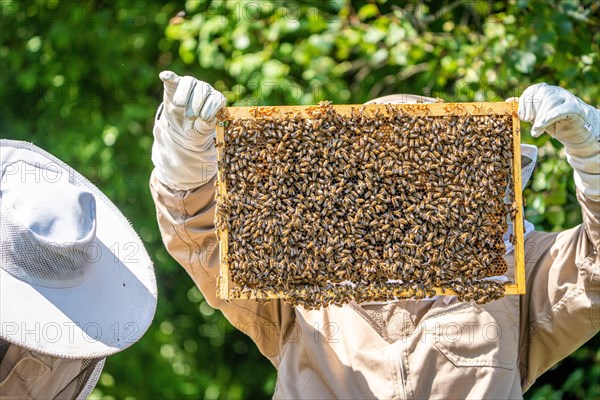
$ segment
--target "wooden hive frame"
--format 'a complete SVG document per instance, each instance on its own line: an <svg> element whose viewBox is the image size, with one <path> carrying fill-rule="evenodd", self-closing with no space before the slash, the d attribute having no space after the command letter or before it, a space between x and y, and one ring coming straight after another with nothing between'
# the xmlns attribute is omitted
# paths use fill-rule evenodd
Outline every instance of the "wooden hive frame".
<svg viewBox="0 0 600 400"><path fill-rule="evenodd" d="M433 117L467 115L473 116L508 115L512 116L512 123L513 155L512 166L513 174L512 179L516 214L513 221L515 234L514 243L514 283L505 283L505 295L517 295L525 293L524 231L521 165L520 139L520 123L517 113L518 104L514 102L500 102L496 103L480 102L467 103L396 104L394 108L409 116L422 116ZM224 198L228 194L221 162L224 156L225 134L225 127L228 121L239 119L281 118L284 119L292 115L310 118L314 116L311 112L316 106L282 106L280 107L228 107L224 113L220 114L216 132L216 139L219 161L218 178L216 188L219 197ZM286 293L282 291L269 291L257 297L253 292L233 292L228 261L228 229L218 230L220 246L220 276L218 282L218 297L225 300L238 299L267 299L286 298ZM333 105L336 113L349 117L358 110L373 115L377 113L384 116L389 112L386 105L376 104L372 105ZM411 290L405 290L394 294L399 298L409 298L415 296L415 292ZM434 289L437 295L456 295L453 290L436 287Z"/></svg>

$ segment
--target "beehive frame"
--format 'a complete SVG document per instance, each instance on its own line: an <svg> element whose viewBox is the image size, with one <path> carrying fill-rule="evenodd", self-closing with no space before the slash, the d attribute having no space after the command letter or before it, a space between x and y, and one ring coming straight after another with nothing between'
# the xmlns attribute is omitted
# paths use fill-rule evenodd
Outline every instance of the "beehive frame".
<svg viewBox="0 0 600 400"><path fill-rule="evenodd" d="M495 103L477 102L479 103L442 103L420 104L394 104L394 108L409 116L432 117L463 115L479 116L508 115L512 116L513 148L512 168L513 172L512 180L516 213L513 220L514 226L514 283L505 284L505 295L516 295L525 293L524 233L523 220L523 210L520 141L520 122L517 115L518 104L513 102ZM219 197L223 198L228 195L221 161L224 155L225 135L225 127L228 121L239 119L286 118L291 115L301 116L310 119L315 106L282 106L280 107L230 107L220 115L216 131L216 139L219 161L218 178L216 188ZM279 298L286 299L286 293L282 291L267 291L258 296L251 292L233 292L228 261L228 229L221 229L218 231L220 246L220 276L218 282L218 297L228 300L237 299L274 299ZM378 113L385 115L388 111L387 105L375 104L373 105L333 105L335 112L348 117L358 110L369 115L374 115ZM411 290L406 290L394 294L399 298L409 298L415 296L415 292ZM450 289L434 288L437 295L452 295L457 294Z"/></svg>

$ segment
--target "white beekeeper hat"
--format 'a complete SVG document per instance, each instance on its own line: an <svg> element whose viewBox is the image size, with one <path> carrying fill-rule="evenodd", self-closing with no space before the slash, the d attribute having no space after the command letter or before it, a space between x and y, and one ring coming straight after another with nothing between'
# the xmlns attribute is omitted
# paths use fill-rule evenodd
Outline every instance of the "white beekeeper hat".
<svg viewBox="0 0 600 400"><path fill-rule="evenodd" d="M22 347L60 358L98 358L107 356L127 348L141 338L151 323L156 309L157 289L152 263L140 239L126 219L112 202L89 181L60 160L32 144L9 140L0 140L0 338Z"/></svg>

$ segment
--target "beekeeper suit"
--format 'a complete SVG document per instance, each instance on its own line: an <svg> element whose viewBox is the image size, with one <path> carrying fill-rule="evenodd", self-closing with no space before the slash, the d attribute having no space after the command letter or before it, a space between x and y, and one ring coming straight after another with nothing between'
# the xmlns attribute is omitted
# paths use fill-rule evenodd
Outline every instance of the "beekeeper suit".
<svg viewBox="0 0 600 400"><path fill-rule="evenodd" d="M140 339L150 325L156 308L157 290L152 263L139 238L129 223L112 202L89 181L57 158L30 143L1 139L0 147L0 399L85 399L97 383L106 357L125 349Z"/></svg>
<svg viewBox="0 0 600 400"><path fill-rule="evenodd" d="M454 297L439 297L425 301L403 301L335 306L310 311L276 300L261 304L251 300L222 301L216 297L219 256L213 219L215 210L214 186L217 156L213 142L216 112L226 103L223 95L207 84L190 77L180 77L168 71L159 75L164 83L164 98L156 116L152 157L155 167L150 183L163 239L170 253L188 272L211 306L221 310L232 324L252 337L261 351L279 371L274 398L520 398L540 375L595 335L600 327L600 113L563 88L541 84L530 86L519 99L519 117L533 124L532 133L536 137L546 132L564 143L569 163L574 167L578 199L583 215L583 224L565 231L548 233L530 230L525 242L527 293L521 296L508 296L484 305L460 302ZM505 255L508 265L512 265L513 253Z"/></svg>

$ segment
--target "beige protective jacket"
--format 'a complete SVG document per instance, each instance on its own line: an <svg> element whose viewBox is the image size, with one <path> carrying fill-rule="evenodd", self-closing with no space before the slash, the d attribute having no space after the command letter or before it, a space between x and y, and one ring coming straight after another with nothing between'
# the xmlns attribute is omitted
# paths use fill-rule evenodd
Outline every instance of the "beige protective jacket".
<svg viewBox="0 0 600 400"><path fill-rule="evenodd" d="M217 277L219 273L219 249L213 221L215 208L214 180L194 190L184 191L173 190L161 183L153 173L151 186L163 239L170 253L188 272L211 306L221 310L230 322L253 339L261 351L279 371L274 398L315 399L342 398L418 399L479 398L498 399L519 398L541 374L596 334L600 327L600 204L578 193L584 224L560 233L533 232L526 240L527 295L509 296L482 306L440 298L430 301L405 301L368 305L353 304L310 311L275 300L262 305L250 300L226 302L216 298Z"/></svg>
<svg viewBox="0 0 600 400"><path fill-rule="evenodd" d="M70 359L54 357L31 350L0 340L0 400L70 400L74 399L81 400L86 399L96 385L103 368L105 359Z"/></svg>

